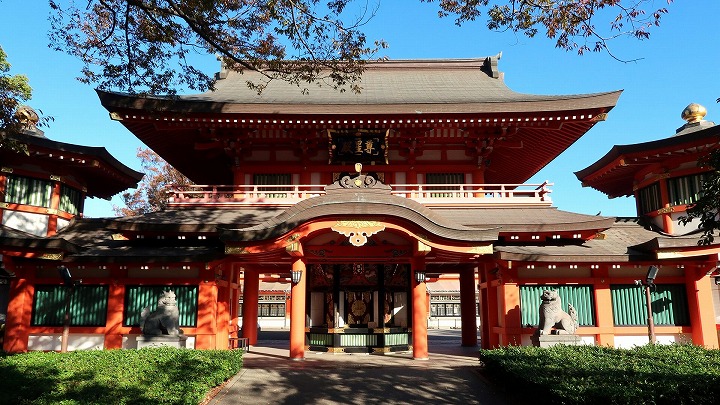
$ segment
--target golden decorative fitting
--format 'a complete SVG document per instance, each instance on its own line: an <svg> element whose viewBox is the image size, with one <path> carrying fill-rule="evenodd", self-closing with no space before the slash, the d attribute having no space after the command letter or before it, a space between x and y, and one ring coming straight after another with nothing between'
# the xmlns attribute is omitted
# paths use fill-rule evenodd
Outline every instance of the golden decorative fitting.
<svg viewBox="0 0 720 405"><path fill-rule="evenodd" d="M1 169L0 167L0 171L7 173L13 173L13 168L7 167L2 167Z"/></svg>
<svg viewBox="0 0 720 405"><path fill-rule="evenodd" d="M5 209L9 208L9 203L3 202L1 203L0 204L0 208L5 208Z"/></svg>
<svg viewBox="0 0 720 405"><path fill-rule="evenodd" d="M431 251L431 247L423 242L423 241L418 240L417 251L420 253L427 253Z"/></svg>
<svg viewBox="0 0 720 405"><path fill-rule="evenodd" d="M41 255L40 254L39 258L45 260L62 260L63 258L63 253L45 253Z"/></svg>
<svg viewBox="0 0 720 405"><path fill-rule="evenodd" d="M109 115L112 120L117 121L122 121L123 119L123 118L119 113L115 112L110 112Z"/></svg>
<svg viewBox="0 0 720 405"><path fill-rule="evenodd" d="M56 215L58 214L58 210L56 209L48 209L47 208L46 213L52 215Z"/></svg>
<svg viewBox="0 0 720 405"><path fill-rule="evenodd" d="M606 113L601 113L596 115L590 120L594 122L605 121L607 118L608 114Z"/></svg>
<svg viewBox="0 0 720 405"><path fill-rule="evenodd" d="M33 108L23 105L17 108L15 115L23 126L24 128L28 129L32 129L36 128L39 121L39 116Z"/></svg>
<svg viewBox="0 0 720 405"><path fill-rule="evenodd" d="M49 176L50 180L57 181L61 181L61 177L58 175L51 175Z"/></svg>
<svg viewBox="0 0 720 405"><path fill-rule="evenodd" d="M302 245L298 242L292 242L286 246L286 252L291 254L294 253L302 253Z"/></svg>
<svg viewBox="0 0 720 405"><path fill-rule="evenodd" d="M672 207L665 207L657 210L657 215L666 214L674 212L674 207L670 206Z"/></svg>
<svg viewBox="0 0 720 405"><path fill-rule="evenodd" d="M238 255L247 254L248 252L246 248L245 247L227 246L225 248L225 254L234 254Z"/></svg>
<svg viewBox="0 0 720 405"><path fill-rule="evenodd" d="M346 221L339 221L330 229L336 232L348 237L350 242L354 246L359 247L364 245L368 242L368 237L373 235L381 231L385 230L385 226L376 221L350 220Z"/></svg>
<svg viewBox="0 0 720 405"><path fill-rule="evenodd" d="M681 118L689 123L696 123L702 121L706 115L707 111L705 107L699 104L695 103L691 103L683 110L681 114Z"/></svg>

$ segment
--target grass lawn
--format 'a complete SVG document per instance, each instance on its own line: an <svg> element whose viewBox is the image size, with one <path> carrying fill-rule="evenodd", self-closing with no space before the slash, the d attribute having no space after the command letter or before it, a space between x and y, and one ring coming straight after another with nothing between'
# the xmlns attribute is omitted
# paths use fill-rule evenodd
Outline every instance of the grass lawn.
<svg viewBox="0 0 720 405"><path fill-rule="evenodd" d="M531 347L508 347L490 350L481 350L480 357L483 364L483 374L511 398L524 403L547 404L720 404L720 351L705 349L690 345L648 345L627 350L593 346L557 346L546 349Z"/></svg>
<svg viewBox="0 0 720 405"><path fill-rule="evenodd" d="M204 399L209 391L234 375L242 368L242 352L238 350L224 351L214 351L161 348L134 350L78 351L65 353L45 352L35 352L13 355L0 354L0 404L90 404L197 404Z"/></svg>

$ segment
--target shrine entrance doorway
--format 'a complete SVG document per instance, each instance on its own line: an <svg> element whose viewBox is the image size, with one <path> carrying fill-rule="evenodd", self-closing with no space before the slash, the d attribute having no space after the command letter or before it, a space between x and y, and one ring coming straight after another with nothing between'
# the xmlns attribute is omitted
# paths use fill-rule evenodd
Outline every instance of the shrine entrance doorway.
<svg viewBox="0 0 720 405"><path fill-rule="evenodd" d="M411 310L408 305L408 296L410 288L410 264L345 263L341 264L313 264L307 267L309 293L308 312L309 327L306 338L309 351L357 353L381 353L410 350L411 344L411 331L412 323Z"/></svg>

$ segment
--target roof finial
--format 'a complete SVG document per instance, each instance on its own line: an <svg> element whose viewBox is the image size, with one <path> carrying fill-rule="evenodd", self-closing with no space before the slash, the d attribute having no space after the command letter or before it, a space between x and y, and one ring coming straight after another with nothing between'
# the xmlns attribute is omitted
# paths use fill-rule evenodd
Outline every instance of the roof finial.
<svg viewBox="0 0 720 405"><path fill-rule="evenodd" d="M691 103L682 111L681 115L682 119L686 121L690 124L700 122L703 120L707 113L706 107L696 103Z"/></svg>

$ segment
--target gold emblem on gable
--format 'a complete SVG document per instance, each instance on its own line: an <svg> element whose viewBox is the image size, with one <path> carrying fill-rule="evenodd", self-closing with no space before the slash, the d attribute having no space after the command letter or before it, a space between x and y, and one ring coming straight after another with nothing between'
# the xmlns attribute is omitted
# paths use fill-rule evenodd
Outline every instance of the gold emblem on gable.
<svg viewBox="0 0 720 405"><path fill-rule="evenodd" d="M369 237L384 230L385 226L379 222L375 221L351 220L347 220L343 221L339 221L330 229L348 237L351 244L357 247L365 245L367 242Z"/></svg>

